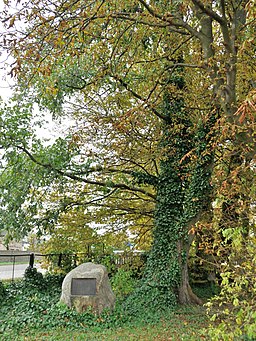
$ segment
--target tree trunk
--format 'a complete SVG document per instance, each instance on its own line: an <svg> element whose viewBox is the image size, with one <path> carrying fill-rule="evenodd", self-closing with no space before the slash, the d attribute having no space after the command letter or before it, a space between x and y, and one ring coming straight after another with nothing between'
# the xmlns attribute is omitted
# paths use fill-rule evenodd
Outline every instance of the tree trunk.
<svg viewBox="0 0 256 341"><path fill-rule="evenodd" d="M154 225L153 244L147 264L146 281L153 290L153 294L158 291L161 302L168 305L171 299L177 303L177 293L180 304L202 304L201 300L193 293L189 284L188 267L189 250L194 236L188 233L190 229L198 220L210 201L209 196L211 192L210 181L213 157L206 152L210 141L209 132L214 120L211 115L205 124L201 123L195 127L188 113L185 108L185 103L183 97L178 95L174 98L167 90L163 99L163 112L167 118L163 124L162 137L159 146L163 152L156 189L157 195ZM177 88L177 93L185 87L182 68L176 68L168 81ZM192 150L195 154L196 164L185 157ZM194 133L196 127L197 133L195 137ZM183 62L181 58L177 62Z"/></svg>
<svg viewBox="0 0 256 341"><path fill-rule="evenodd" d="M178 289L178 300L180 304L184 305L189 304L193 304L202 305L203 303L200 298L196 296L193 292L191 287L189 283L188 268L187 259L186 261L183 265L181 271L181 281L180 285Z"/></svg>
<svg viewBox="0 0 256 341"><path fill-rule="evenodd" d="M194 236L193 235L189 235L188 241L184 243L180 242L178 244L179 259L180 267L180 273L181 277L180 280L180 284L178 288L178 300L180 304L184 305L189 304L193 304L202 305L203 303L199 297L193 293L192 289L189 283L188 263L190 247ZM184 256L182 259L182 251L184 251L186 256L184 260Z"/></svg>

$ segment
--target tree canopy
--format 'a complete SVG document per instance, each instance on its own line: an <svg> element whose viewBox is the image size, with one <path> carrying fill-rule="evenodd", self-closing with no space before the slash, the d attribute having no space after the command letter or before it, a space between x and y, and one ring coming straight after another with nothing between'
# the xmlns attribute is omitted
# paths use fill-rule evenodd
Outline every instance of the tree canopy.
<svg viewBox="0 0 256 341"><path fill-rule="evenodd" d="M248 237L252 224L255 190L252 184L255 165L255 38L253 32L255 21L254 1L203 1L198 0L176 1L103 1L61 1L35 0L18 3L15 12L8 0L1 17L7 31L2 33L2 43L14 59L9 73L18 80L14 103L3 107L1 114L1 144L4 160L1 173L2 209L1 226L18 236L36 226L46 229L57 221L60 212L79 207L95 208L84 213L88 221L113 223L115 227L125 227L141 237L151 235L153 241L145 279L147 288L155 288L157 295L172 305L177 295L181 303L198 302L189 285L187 264L190 247L196 233L201 231L198 222L207 219L217 234L232 238L237 230L239 235ZM66 133L49 146L45 146L36 136L31 123L35 103L39 106L41 116L47 110L61 123L63 117L72 117L72 124ZM51 195L57 192L60 198L51 202ZM216 214L216 206L221 213Z"/></svg>

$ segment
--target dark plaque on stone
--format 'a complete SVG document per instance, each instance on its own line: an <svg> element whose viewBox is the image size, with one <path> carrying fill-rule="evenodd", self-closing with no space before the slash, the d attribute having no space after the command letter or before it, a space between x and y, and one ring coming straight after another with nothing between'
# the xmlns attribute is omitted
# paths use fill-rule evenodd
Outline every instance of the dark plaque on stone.
<svg viewBox="0 0 256 341"><path fill-rule="evenodd" d="M71 288L71 295L76 296L91 296L96 295L96 278L74 278L72 279Z"/></svg>

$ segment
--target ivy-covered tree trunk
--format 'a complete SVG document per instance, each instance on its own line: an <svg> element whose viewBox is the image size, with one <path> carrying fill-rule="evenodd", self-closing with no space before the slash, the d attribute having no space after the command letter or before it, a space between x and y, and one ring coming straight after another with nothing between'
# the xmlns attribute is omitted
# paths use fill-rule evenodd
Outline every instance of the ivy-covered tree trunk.
<svg viewBox="0 0 256 341"><path fill-rule="evenodd" d="M213 161L213 156L209 149L209 144L211 139L210 132L216 118L212 114L202 122L192 122L190 113L185 110L184 99L178 95L180 89L184 89L185 85L183 79L182 70L177 70L172 76L171 83L177 87L177 93L174 97L166 93L163 105L163 111L167 117L163 125L163 132L160 147L163 153L157 185L157 200L155 214L154 241L148 262L147 277L149 285L156 288L164 299L163 304L170 304L171 300L178 300L182 304L201 304L201 300L193 293L189 283L188 263L190 247L194 237L192 228L200 217L203 211L209 208L211 192L210 180Z"/></svg>
<svg viewBox="0 0 256 341"><path fill-rule="evenodd" d="M166 158L161 164L161 174L158 182L157 191L157 202L155 214L154 245L153 244L148 264L152 284L163 292L169 293L167 297L170 297L171 292L176 296L181 304L201 304L200 299L193 293L189 283L188 262L190 246L193 240L193 233L191 229L207 206L211 202L210 197L211 193L210 182L210 178L212 158L208 155L207 161L203 162L199 156L195 165L182 165L180 154L177 150L175 154ZM184 142L184 135L180 137L180 142L175 145L180 147ZM173 144L173 137L170 142L170 147ZM194 166L191 173L186 173ZM203 139L200 143L204 144Z"/></svg>

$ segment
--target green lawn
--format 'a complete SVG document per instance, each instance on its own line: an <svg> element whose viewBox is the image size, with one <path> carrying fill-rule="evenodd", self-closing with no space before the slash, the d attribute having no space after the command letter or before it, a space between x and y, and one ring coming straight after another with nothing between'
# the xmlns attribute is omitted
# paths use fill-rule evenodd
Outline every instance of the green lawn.
<svg viewBox="0 0 256 341"><path fill-rule="evenodd" d="M11 262L0 262L0 266L11 265L13 265L13 261L9 261ZM23 261L25 262L20 261L16 262L15 260L15 265L22 264L28 264L28 261Z"/></svg>

